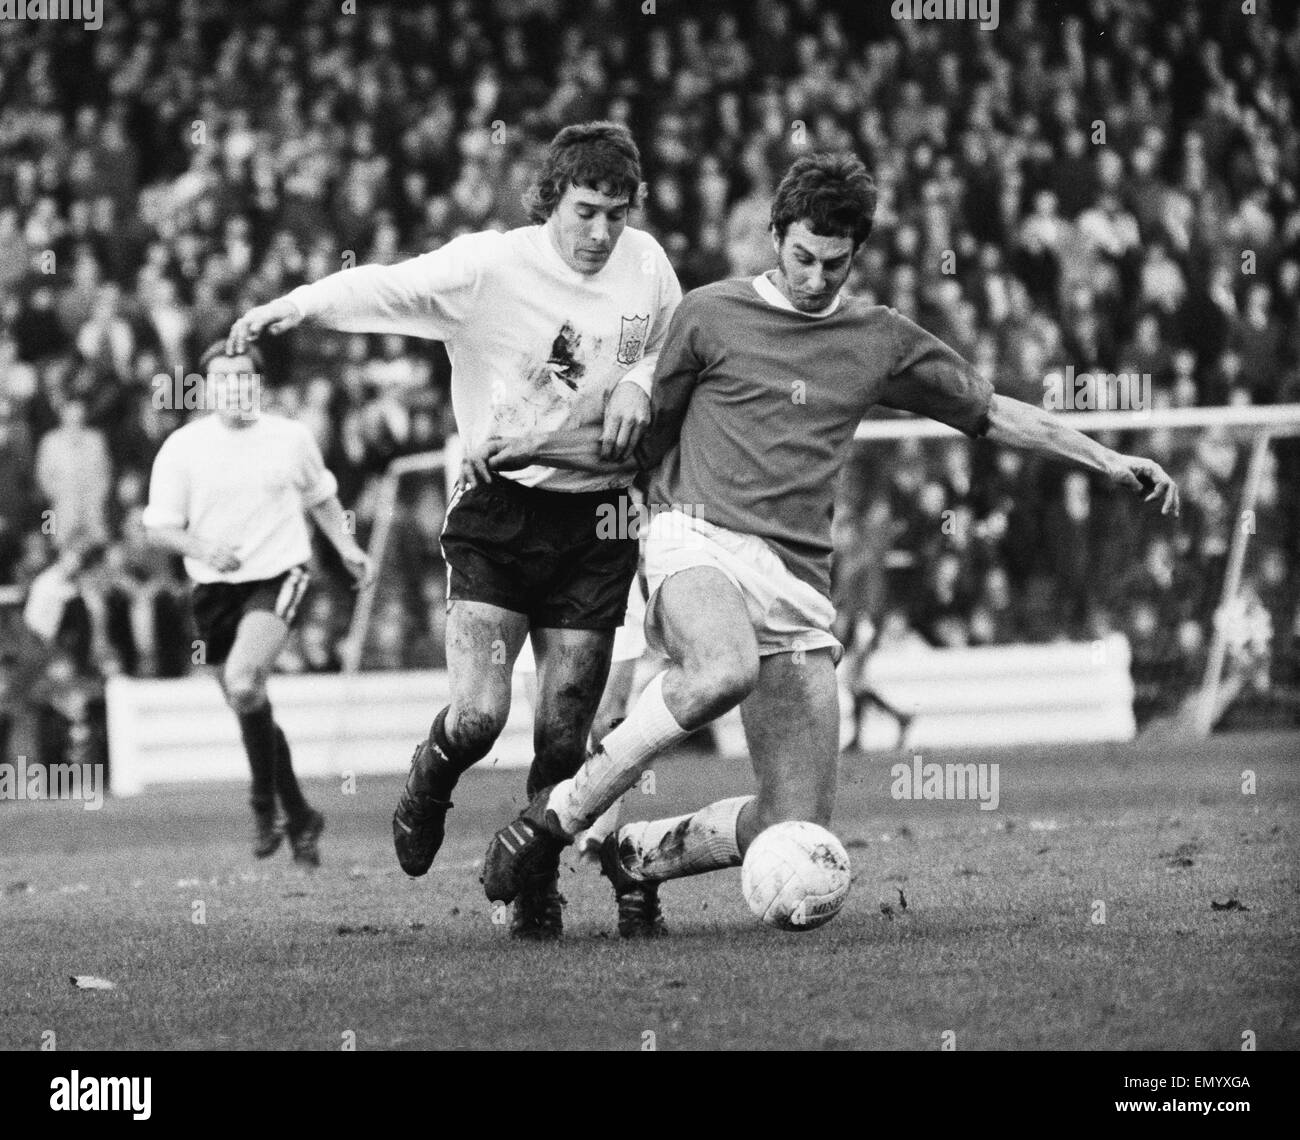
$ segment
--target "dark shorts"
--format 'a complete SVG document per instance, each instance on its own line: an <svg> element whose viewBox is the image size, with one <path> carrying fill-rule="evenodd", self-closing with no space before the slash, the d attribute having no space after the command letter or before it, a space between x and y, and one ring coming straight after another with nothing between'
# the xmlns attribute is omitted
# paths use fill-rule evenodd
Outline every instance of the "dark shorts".
<svg viewBox="0 0 1300 1140"><path fill-rule="evenodd" d="M204 644L206 665L221 665L226 661L237 634L240 622L246 613L256 610L271 612L292 628L301 601L310 583L310 576L305 567L300 566L269 579L235 583L199 583L193 590L192 605L197 634Z"/></svg>
<svg viewBox="0 0 1300 1140"><path fill-rule="evenodd" d="M453 496L440 538L448 568L448 599L482 602L527 615L532 627L601 630L616 630L623 622L630 586L638 569L639 543L626 521L636 517L625 489L570 493L529 488L503 478L466 490L459 486Z"/></svg>

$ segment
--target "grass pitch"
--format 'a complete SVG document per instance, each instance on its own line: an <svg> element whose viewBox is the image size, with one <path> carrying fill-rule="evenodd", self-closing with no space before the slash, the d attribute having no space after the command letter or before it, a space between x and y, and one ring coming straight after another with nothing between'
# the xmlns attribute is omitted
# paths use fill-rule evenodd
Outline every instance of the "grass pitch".
<svg viewBox="0 0 1300 1140"><path fill-rule="evenodd" d="M486 770L463 780L442 851L429 877L410 881L396 866L388 835L400 779L364 779L350 796L334 783L310 783L307 794L328 815L323 867L311 875L292 868L286 848L266 863L252 860L245 788L233 785L164 788L87 813L76 803L0 803L0 1049L36 1049L51 1030L59 1049L377 1049L523 1048L938 1049L950 1031L958 1049L1238 1049L1247 1029L1265 1050L1300 1048L1300 738L1231 736L1192 746L1073 747L925 758L1000 762L1001 806L987 813L972 802L906 802L889 798L891 756L845 756L835 828L848 847L856 878L844 912L820 931L786 934L758 925L740 897L738 870L672 883L662 893L671 936L654 944L620 942L608 885L588 866L564 869L566 937L559 945L516 944L494 919L476 878L489 833L518 810L524 774ZM630 795L626 818L676 814L752 786L746 760L679 754L658 766L655 796ZM113 990L77 990L68 979L85 973L113 981ZM1257 793L1242 794L1243 769L1255 772Z"/></svg>

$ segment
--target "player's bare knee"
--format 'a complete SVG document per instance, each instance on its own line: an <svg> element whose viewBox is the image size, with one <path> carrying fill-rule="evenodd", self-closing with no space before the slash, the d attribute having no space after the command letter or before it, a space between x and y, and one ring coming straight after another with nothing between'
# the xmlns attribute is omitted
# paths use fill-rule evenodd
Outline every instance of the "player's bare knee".
<svg viewBox="0 0 1300 1140"><path fill-rule="evenodd" d="M486 752L496 740L504 728L508 714L508 708L488 703L476 703L461 707L453 706L446 722L446 729L451 743L473 752Z"/></svg>
<svg viewBox="0 0 1300 1140"><path fill-rule="evenodd" d="M265 678L257 671L240 671L228 672L223 679L223 688L228 705L238 714L242 715L253 712L266 702L266 687Z"/></svg>
<svg viewBox="0 0 1300 1140"><path fill-rule="evenodd" d="M700 665L690 676L692 689L713 715L719 715L741 703L753 690L757 684L759 676L759 666L757 658L750 660L743 657L717 656Z"/></svg>

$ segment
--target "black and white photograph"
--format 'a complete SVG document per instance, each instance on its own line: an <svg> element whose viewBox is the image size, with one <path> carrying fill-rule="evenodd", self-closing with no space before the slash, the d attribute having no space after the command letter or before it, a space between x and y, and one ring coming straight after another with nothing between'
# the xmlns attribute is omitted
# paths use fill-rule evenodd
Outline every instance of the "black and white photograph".
<svg viewBox="0 0 1300 1140"><path fill-rule="evenodd" d="M1262 1088L1253 1055L1300 1047L1300 7L1275 0L0 0L0 1051L42 1055L19 1099L35 1121L151 1120L193 1111L165 1059L197 1054L247 1088L307 1093L347 1069L276 1069L236 1053L865 1052L899 1067L898 1093L926 1098L928 1066L884 1055L1013 1053L1089 1095L1088 1118L1248 1116ZM378 1073L419 1099L424 1065L392 1057ZM434 1067L426 1096L456 1095ZM1097 1075L1050 1058L1093 1056Z"/></svg>

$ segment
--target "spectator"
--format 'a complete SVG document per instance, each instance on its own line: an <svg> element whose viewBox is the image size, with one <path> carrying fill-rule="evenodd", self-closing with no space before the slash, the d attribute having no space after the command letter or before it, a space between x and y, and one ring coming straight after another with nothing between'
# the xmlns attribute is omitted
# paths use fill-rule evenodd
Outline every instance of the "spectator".
<svg viewBox="0 0 1300 1140"><path fill-rule="evenodd" d="M1075 638L1085 637L1097 592L1094 582L1096 564L1091 554L1105 543L1106 535L1098 531L1098 520L1093 510L1090 481L1085 473L1070 470L1062 480L1060 506L1047 513L1044 534L1046 542L1046 567L1062 606L1061 618L1065 629Z"/></svg>
<svg viewBox="0 0 1300 1140"><path fill-rule="evenodd" d="M970 618L970 640L972 645L995 645L1012 644L1022 639L1022 631L1016 614L1008 576L1001 566L993 566L986 571Z"/></svg>
<svg viewBox="0 0 1300 1140"><path fill-rule="evenodd" d="M24 535L36 522L36 491L31 477L33 458L25 439L21 437L10 403L0 399L0 485L3 489L0 499L0 583L11 582L16 565L21 556Z"/></svg>
<svg viewBox="0 0 1300 1140"><path fill-rule="evenodd" d="M35 509L52 506L57 549L74 529L108 544L102 570L128 615L122 667L165 673L175 667L172 569L135 549L133 486L177 418L153 402L155 377L189 365L194 346L220 336L236 310L353 262L394 260L440 246L465 228L518 225L536 150L562 118L607 116L629 122L642 142L650 200L645 214L687 285L769 269L772 177L805 148L852 147L875 169L880 193L875 232L855 265L852 289L941 329L1007 395L1040 402L1046 374L1066 367L1150 373L1163 406L1300 399L1300 218L1294 70L1300 31L1279 4L1246 22L1214 19L1200 6L1089 4L1086 19L1057 20L1025 2L1004 17L1011 35L970 37L962 21L881 21L852 3L729 0L671 23L620 20L615 4L554 0L531 6L366 4L350 19L268 23L238 6L215 16L184 4L160 23L147 0L121 0L77 69L54 67L72 32L56 22L19 22L0 42L0 472L0 574L30 583L54 556ZM1037 461L1004 450L905 446L874 449L843 488L847 535L879 555L876 574L845 563L847 591L944 641L1056 636L1110 622L1124 632L1142 612L1106 589L1140 537L1130 505L1096 487L1066 492L1087 520L1058 514L1057 477ZM449 370L445 351L398 340L311 333L276 342L270 373L288 379L273 397L310 424L367 532L384 466L396 455L442 446ZM1205 623L1224 565L1241 474L1232 443L1155 432L1146 441L1187 476L1184 545L1168 555L1199 587L1181 620ZM443 491L430 485L394 519L395 565L375 606L388 662L435 659L436 623L404 618L431 609ZM327 665L347 623L346 604L299 645L301 661ZM23 454L39 451L37 487L22 487ZM1283 503L1300 491L1294 464L1279 473ZM1098 570L1089 587L1064 552L1071 548ZM1155 656L1192 652L1186 629ZM1048 550L1064 572L1059 583L1042 574ZM417 634L398 644L399 614ZM1275 653L1288 646L1274 617ZM1074 541L1096 529L1107 543Z"/></svg>
<svg viewBox="0 0 1300 1140"><path fill-rule="evenodd" d="M113 481L108 451L102 432L86 425L86 405L80 398L63 400L59 408L60 426L41 438L35 457L36 477L40 492L50 509L56 545L63 546L75 536L85 541L100 543L108 538L107 501Z"/></svg>
<svg viewBox="0 0 1300 1140"><path fill-rule="evenodd" d="M1275 401L1281 370L1282 325L1273 318L1271 310L1271 293L1268 285L1258 282L1251 285L1247 291L1244 312L1233 328L1230 339L1231 346L1241 357L1242 369L1254 401L1260 403L1270 403Z"/></svg>

